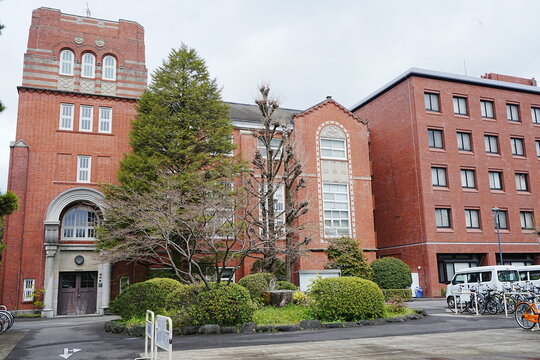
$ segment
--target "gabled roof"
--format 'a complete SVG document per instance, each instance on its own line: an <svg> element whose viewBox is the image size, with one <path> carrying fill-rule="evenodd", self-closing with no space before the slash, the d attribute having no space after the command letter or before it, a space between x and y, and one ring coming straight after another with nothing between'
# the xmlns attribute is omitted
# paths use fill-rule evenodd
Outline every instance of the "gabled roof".
<svg viewBox="0 0 540 360"><path fill-rule="evenodd" d="M336 101L331 98L332 97L328 95L326 99L311 107L304 111L304 112L297 114L294 115L295 118L301 117L307 115L316 110L328 104L332 104L339 108L342 111L347 115L351 117L355 120L361 122L365 124L367 123L366 121L361 119Z"/></svg>
<svg viewBox="0 0 540 360"><path fill-rule="evenodd" d="M242 104L230 102L225 102L229 107L229 116L233 123L240 124L245 126L254 125L261 125L261 114L257 105L251 104ZM301 113L301 110L290 109L282 108L278 108L274 114L275 119L283 119L288 123L292 123L294 114Z"/></svg>
<svg viewBox="0 0 540 360"><path fill-rule="evenodd" d="M354 111L363 106L410 77L415 76L427 78L462 83L487 87L496 88L529 93L540 94L540 88L534 86L481 78L469 76L448 73L418 68L411 68L377 90L351 107L351 111Z"/></svg>

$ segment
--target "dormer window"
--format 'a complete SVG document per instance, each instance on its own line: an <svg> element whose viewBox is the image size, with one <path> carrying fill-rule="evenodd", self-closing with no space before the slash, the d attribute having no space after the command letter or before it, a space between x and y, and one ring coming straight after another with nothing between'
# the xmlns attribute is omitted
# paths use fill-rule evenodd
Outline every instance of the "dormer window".
<svg viewBox="0 0 540 360"><path fill-rule="evenodd" d="M116 59L112 56L108 55L103 58L103 69L102 78L105 80L116 80Z"/></svg>
<svg viewBox="0 0 540 360"><path fill-rule="evenodd" d="M95 76L95 57L93 54L89 53L85 53L82 58L82 64L81 77L90 78L94 78Z"/></svg>
<svg viewBox="0 0 540 360"><path fill-rule="evenodd" d="M69 50L63 50L60 54L59 74L64 75L73 76L73 72L74 56L73 52Z"/></svg>

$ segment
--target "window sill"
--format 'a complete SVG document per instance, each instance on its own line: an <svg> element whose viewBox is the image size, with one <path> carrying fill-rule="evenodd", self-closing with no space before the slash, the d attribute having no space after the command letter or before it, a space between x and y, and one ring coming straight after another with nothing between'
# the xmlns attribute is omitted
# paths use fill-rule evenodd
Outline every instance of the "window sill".
<svg viewBox="0 0 540 360"><path fill-rule="evenodd" d="M520 195L533 195L528 191L523 191L517 190L517 194Z"/></svg>
<svg viewBox="0 0 540 360"><path fill-rule="evenodd" d="M433 190L440 191L449 191L451 190L447 187L441 187L433 186Z"/></svg>
<svg viewBox="0 0 540 360"><path fill-rule="evenodd" d="M522 155L512 155L512 158L515 159L521 160L525 160L527 159L526 156Z"/></svg>
<svg viewBox="0 0 540 360"><path fill-rule="evenodd" d="M442 113L439 111L434 111L426 109L425 108L425 112L426 114L435 115L442 116Z"/></svg>
<svg viewBox="0 0 540 360"><path fill-rule="evenodd" d="M454 116L458 118L466 119L470 119L470 116L467 114L458 114L454 113Z"/></svg>
<svg viewBox="0 0 540 360"><path fill-rule="evenodd" d="M434 152L445 153L446 153L446 149L442 148L434 148L430 147L429 150Z"/></svg>
<svg viewBox="0 0 540 360"><path fill-rule="evenodd" d="M490 189L490 192L496 194L505 194L506 192L504 190Z"/></svg>
<svg viewBox="0 0 540 360"><path fill-rule="evenodd" d="M470 233L483 233L483 230L482 229L472 228L467 228L466 231Z"/></svg>
<svg viewBox="0 0 540 360"><path fill-rule="evenodd" d="M478 189L474 188L462 188L462 191L465 192L474 193L478 193Z"/></svg>
<svg viewBox="0 0 540 360"><path fill-rule="evenodd" d="M460 154L467 155L474 155L474 152L471 150L458 150L459 155Z"/></svg>
<svg viewBox="0 0 540 360"><path fill-rule="evenodd" d="M496 122L496 118L492 118L482 117L482 120L486 121L495 122Z"/></svg>
<svg viewBox="0 0 540 360"><path fill-rule="evenodd" d="M524 233L531 234L536 234L537 232L533 229L522 229L523 234Z"/></svg>
<svg viewBox="0 0 540 360"><path fill-rule="evenodd" d="M508 120L508 123L511 124L517 125L521 125L522 123L523 122L519 121Z"/></svg>
<svg viewBox="0 0 540 360"><path fill-rule="evenodd" d="M437 233L438 232L448 233L452 233L455 231L451 228L436 228Z"/></svg>
<svg viewBox="0 0 540 360"><path fill-rule="evenodd" d="M501 154L499 153L492 153L486 152L486 156L494 157L498 157L499 159L501 156Z"/></svg>
<svg viewBox="0 0 540 360"><path fill-rule="evenodd" d="M92 182L85 182L67 181L53 181L53 184L70 185L82 185L86 186L88 185L92 186L96 186L100 184Z"/></svg>

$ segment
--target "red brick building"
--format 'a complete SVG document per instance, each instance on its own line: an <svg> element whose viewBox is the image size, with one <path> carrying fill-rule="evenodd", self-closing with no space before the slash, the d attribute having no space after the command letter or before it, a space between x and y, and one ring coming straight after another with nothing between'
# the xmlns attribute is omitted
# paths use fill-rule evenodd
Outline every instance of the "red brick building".
<svg viewBox="0 0 540 360"><path fill-rule="evenodd" d="M429 296L439 296L444 284L458 268L482 265L494 265L499 262L498 238L494 219L498 216L504 264L539 264L540 248L535 226L540 210L538 199L540 192L540 92L535 80L492 74L477 78L412 68L355 105L351 111L368 122L371 135L370 151L373 168L373 190L375 201L375 223L377 238L378 256L393 256L404 260L418 276L425 293Z"/></svg>
<svg viewBox="0 0 540 360"><path fill-rule="evenodd" d="M95 251L95 225L99 223L103 196L100 190L100 183L116 182L116 173L123 155L130 150L128 135L131 121L136 115L135 105L147 82L143 27L134 22L123 20L117 22L65 14L56 9L42 8L34 10L24 62L23 82L19 89L19 107L16 140L11 146L8 188L20 197L20 209L7 218L4 240L5 244L0 272L0 303L13 310L32 311L32 295L36 289L44 288L44 306L42 315L48 317L65 314L104 313L110 301L126 283L144 280L146 268L123 263L111 264L104 262ZM314 225L310 227L313 240L296 266L296 270L322 270L327 261L324 251L328 239L341 235L349 235L357 238L371 261L375 258L375 241L367 124L330 98L305 111L279 109L278 114L294 125L294 137L304 161L303 171L307 182L306 196L310 203L310 211L303 220ZM257 106L230 103L230 113L235 129L233 136L237 154L247 160L252 159L258 145L251 130L261 125ZM237 279L249 273L253 262L247 262L235 275Z"/></svg>

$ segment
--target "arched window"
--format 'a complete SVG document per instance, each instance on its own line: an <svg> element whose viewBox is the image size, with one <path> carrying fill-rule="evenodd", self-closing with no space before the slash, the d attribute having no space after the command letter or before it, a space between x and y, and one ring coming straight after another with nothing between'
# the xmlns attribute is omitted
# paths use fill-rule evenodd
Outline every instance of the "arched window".
<svg viewBox="0 0 540 360"><path fill-rule="evenodd" d="M72 51L68 50L63 50L60 54L60 58L59 71L60 75L68 75L72 76L73 75L73 71L74 55Z"/></svg>
<svg viewBox="0 0 540 360"><path fill-rule="evenodd" d="M93 54L89 53L85 53L82 58L82 67L81 76L83 77L90 78L94 78L95 76L95 57Z"/></svg>
<svg viewBox="0 0 540 360"><path fill-rule="evenodd" d="M346 142L345 135L339 127L334 125L326 126L321 132L320 139L321 159L342 160L347 160Z"/></svg>
<svg viewBox="0 0 540 360"><path fill-rule="evenodd" d="M102 78L105 80L116 80L116 59L112 56L108 55L103 58L103 71Z"/></svg>
<svg viewBox="0 0 540 360"><path fill-rule="evenodd" d="M92 208L88 206L79 205L68 210L64 215L62 219L62 240L95 240L95 228L99 222L99 218L97 212Z"/></svg>

